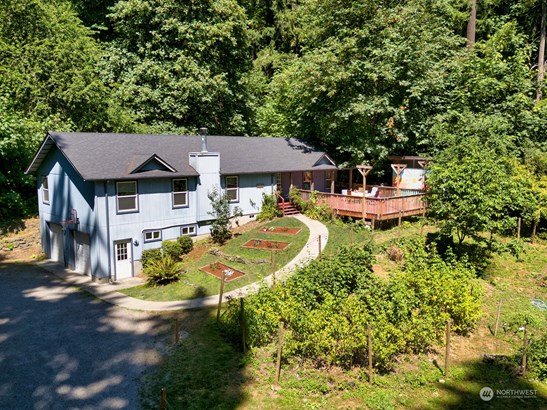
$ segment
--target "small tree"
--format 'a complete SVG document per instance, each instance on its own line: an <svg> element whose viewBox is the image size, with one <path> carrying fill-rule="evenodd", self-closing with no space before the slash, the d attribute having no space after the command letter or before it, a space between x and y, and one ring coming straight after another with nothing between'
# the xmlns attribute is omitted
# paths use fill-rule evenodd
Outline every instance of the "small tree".
<svg viewBox="0 0 547 410"><path fill-rule="evenodd" d="M231 209L230 204L230 200L226 194L220 194L217 188L207 194L214 211L208 213L213 216L215 220L214 221L211 228L211 234L213 241L219 244L222 244L231 238L231 225L230 218L235 217L242 216L242 211L237 205Z"/></svg>
<svg viewBox="0 0 547 410"><path fill-rule="evenodd" d="M426 199L428 203L431 214L441 223L442 231L448 235L455 232L461 244L467 236L478 238L480 233L484 231L494 233L503 230L507 222L508 210L514 205L512 196L516 194L516 188L506 161L499 154L485 146L477 138L467 137L456 146L451 147L443 152L433 164L427 181L429 189Z"/></svg>

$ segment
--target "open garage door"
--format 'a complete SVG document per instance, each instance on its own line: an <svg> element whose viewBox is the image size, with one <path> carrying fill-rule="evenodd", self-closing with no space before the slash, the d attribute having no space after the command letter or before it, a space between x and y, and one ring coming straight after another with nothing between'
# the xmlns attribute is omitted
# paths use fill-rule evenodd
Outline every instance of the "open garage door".
<svg viewBox="0 0 547 410"><path fill-rule="evenodd" d="M50 243L49 255L48 255L51 260L59 262L65 265L64 252L63 230L61 224L48 223L50 239L49 243Z"/></svg>
<svg viewBox="0 0 547 410"><path fill-rule="evenodd" d="M75 267L75 271L91 276L90 251L90 239L89 234L83 233L78 231L74 231L74 237Z"/></svg>

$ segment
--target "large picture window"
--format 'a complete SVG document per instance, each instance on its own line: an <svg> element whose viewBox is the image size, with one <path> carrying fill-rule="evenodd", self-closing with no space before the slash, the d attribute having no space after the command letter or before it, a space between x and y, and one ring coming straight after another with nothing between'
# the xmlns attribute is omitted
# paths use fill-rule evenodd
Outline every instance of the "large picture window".
<svg viewBox="0 0 547 410"><path fill-rule="evenodd" d="M173 179L172 187L173 193L173 207L183 207L188 205L188 186L187 179Z"/></svg>
<svg viewBox="0 0 547 410"><path fill-rule="evenodd" d="M237 202L239 199L239 192L238 177L236 176L227 176L226 179L226 194L230 201L231 202Z"/></svg>
<svg viewBox="0 0 547 410"><path fill-rule="evenodd" d="M137 181L125 181L116 183L117 191L117 204L118 212L129 212L138 210L137 191Z"/></svg>
<svg viewBox="0 0 547 410"><path fill-rule="evenodd" d="M50 202L49 196L48 179L47 177L42 177L42 199L44 203L49 204Z"/></svg>

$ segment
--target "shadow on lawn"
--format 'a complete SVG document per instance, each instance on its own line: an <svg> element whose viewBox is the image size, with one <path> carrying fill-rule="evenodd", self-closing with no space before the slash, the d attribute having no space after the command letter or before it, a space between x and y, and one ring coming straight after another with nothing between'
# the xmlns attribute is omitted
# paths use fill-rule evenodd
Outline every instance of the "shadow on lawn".
<svg viewBox="0 0 547 410"><path fill-rule="evenodd" d="M189 331L189 335L180 341L158 370L145 376L145 380L141 393L144 408L158 409L161 388L165 387L167 394L167 409L230 409L237 408L245 399L243 388L245 381L245 357L238 349L224 339L215 321L216 309L201 309L179 313L177 316L184 329Z"/></svg>
<svg viewBox="0 0 547 410"><path fill-rule="evenodd" d="M455 409L534 409L547 408L547 396L544 390L537 390L538 385L516 375L514 369L508 365L487 363L479 361L464 364L465 374L459 373L460 367L454 369L455 379L448 378L445 384L439 384L439 388L442 392L439 398L431 402L431 408ZM480 390L486 386L493 390L492 398L484 401L480 396Z"/></svg>

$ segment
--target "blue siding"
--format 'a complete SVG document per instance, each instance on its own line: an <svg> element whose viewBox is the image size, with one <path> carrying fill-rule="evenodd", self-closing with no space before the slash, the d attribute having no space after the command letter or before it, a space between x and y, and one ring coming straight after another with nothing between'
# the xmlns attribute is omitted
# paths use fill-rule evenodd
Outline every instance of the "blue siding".
<svg viewBox="0 0 547 410"><path fill-rule="evenodd" d="M80 222L78 226L70 226L64 237L64 252L66 261L70 267L74 267L73 235L69 230L75 228L85 233L92 233L94 228L94 183L85 181L80 176L72 167L65 157L55 148L43 161L37 173L38 206L40 218L40 231L43 251L50 256L48 229L47 223L60 223L71 218L71 210L75 209ZM43 202L41 180L43 176L48 176L49 204Z"/></svg>

